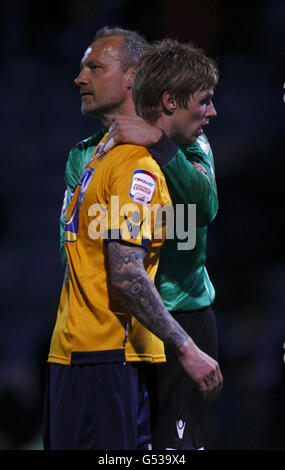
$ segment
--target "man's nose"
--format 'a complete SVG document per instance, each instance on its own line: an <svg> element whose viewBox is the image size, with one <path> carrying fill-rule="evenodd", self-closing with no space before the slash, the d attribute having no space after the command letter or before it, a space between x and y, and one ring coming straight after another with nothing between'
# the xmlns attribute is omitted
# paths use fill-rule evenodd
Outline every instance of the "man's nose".
<svg viewBox="0 0 285 470"><path fill-rule="evenodd" d="M212 102L211 103L207 108L206 117L210 118L218 116L217 115L217 113L215 108Z"/></svg>
<svg viewBox="0 0 285 470"><path fill-rule="evenodd" d="M82 69L77 77L75 78L74 83L78 86L80 86L87 83L87 78L86 74L83 69Z"/></svg>

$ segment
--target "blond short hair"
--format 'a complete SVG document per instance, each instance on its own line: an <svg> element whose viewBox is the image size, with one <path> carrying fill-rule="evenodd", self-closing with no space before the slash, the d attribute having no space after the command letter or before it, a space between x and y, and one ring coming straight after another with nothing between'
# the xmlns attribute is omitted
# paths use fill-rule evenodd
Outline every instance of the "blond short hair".
<svg viewBox="0 0 285 470"><path fill-rule="evenodd" d="M179 43L177 40L165 39L164 40L153 44L150 49L140 60L136 67L135 75L132 90L137 114L152 123L155 123L161 113L161 100L163 93L167 92L175 98L180 106L186 108L190 97L197 91L208 89L214 89L218 82L219 76L217 65L214 60L206 56L201 49L196 48L193 44L189 44Z"/></svg>

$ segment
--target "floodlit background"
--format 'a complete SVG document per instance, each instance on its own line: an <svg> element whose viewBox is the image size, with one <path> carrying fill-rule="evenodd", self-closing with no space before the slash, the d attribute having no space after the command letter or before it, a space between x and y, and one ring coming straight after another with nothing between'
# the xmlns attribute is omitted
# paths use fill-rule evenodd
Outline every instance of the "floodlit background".
<svg viewBox="0 0 285 470"><path fill-rule="evenodd" d="M285 3L280 0L246 2L167 0L147 0L143 2L124 0L3 0L0 5L1 39L0 43L1 157L0 212L0 449L41 448L42 405L48 348L55 319L63 275L59 259L59 216L65 187L63 177L69 149L99 128L99 122L80 115L80 97L73 81L78 72L81 58L97 29L105 25L120 26L136 30L152 41L168 36L184 41L191 40L219 62L221 78L214 101L219 116L205 129L214 152L220 203L219 214L209 228L208 245L208 268L217 293L215 306L220 338L220 362L225 381L222 395L209 407L205 422L208 449L285 449L284 350L285 335L284 198L282 192L284 185L284 90Z"/></svg>

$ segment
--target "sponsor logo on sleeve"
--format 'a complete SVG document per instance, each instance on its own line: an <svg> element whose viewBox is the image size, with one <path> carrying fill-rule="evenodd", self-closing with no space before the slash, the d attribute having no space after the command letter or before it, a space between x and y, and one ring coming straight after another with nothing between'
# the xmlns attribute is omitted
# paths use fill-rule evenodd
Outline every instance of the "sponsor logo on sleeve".
<svg viewBox="0 0 285 470"><path fill-rule="evenodd" d="M137 202L143 205L149 204L152 200L156 185L156 177L152 173L147 170L142 169L138 169L134 171L131 184L129 193L134 202Z"/></svg>

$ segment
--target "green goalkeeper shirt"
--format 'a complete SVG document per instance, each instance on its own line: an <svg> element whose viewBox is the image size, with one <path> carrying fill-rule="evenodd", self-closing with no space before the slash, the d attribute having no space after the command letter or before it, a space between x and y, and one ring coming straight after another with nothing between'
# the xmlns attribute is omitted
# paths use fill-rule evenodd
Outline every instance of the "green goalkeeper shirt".
<svg viewBox="0 0 285 470"><path fill-rule="evenodd" d="M205 134L198 138L193 145L177 147L164 133L157 143L147 148L164 172L173 204L196 204L196 243L194 249L177 251L177 238L166 240L160 255L160 260L156 283L165 306L170 311L191 311L207 307L213 303L215 296L215 291L210 279L205 265L206 259L207 226L214 218L218 209L218 201L215 178L213 156L211 148ZM60 250L62 263L66 264L66 256L64 246L64 234L65 216L71 195L83 172L85 166L90 159L94 150L106 131L102 129L93 136L81 142L71 150L67 161L65 175L66 191L60 221ZM193 166L194 161L204 167L205 174Z"/></svg>

